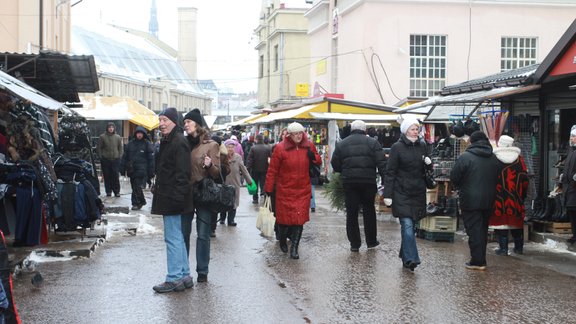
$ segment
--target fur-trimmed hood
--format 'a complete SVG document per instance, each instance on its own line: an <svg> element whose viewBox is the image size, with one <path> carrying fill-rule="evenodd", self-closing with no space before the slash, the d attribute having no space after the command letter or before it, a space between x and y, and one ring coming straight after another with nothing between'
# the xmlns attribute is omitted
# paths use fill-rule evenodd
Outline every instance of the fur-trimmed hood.
<svg viewBox="0 0 576 324"><path fill-rule="evenodd" d="M493 152L499 161L504 162L502 163L509 164L515 162L518 158L521 152L521 148L510 146L512 147L498 147L493 150Z"/></svg>

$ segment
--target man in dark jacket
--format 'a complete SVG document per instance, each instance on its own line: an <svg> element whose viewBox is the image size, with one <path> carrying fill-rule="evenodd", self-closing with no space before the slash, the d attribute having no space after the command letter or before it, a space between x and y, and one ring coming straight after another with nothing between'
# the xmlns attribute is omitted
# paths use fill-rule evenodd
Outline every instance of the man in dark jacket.
<svg viewBox="0 0 576 324"><path fill-rule="evenodd" d="M257 186L260 188L260 195L263 196L264 194L264 190L266 175L268 169L269 163L268 161L271 156L271 147L263 142L264 139L262 134L258 134L255 138L255 144L250 150L248 155L247 168L254 181L256 181ZM258 191L253 196L253 204L258 204Z"/></svg>
<svg viewBox="0 0 576 324"><path fill-rule="evenodd" d="M488 227L488 221L493 209L498 175L501 171L501 167L485 134L480 131L476 131L470 135L470 146L457 159L450 175L450 179L455 189L459 190L460 206L465 227L469 240L471 259L466 265L466 269L477 270L486 270L486 251Z"/></svg>
<svg viewBox="0 0 576 324"><path fill-rule="evenodd" d="M132 190L131 200L132 204L132 210L140 210L146 203L145 197L142 189L145 185L147 180L154 177L154 150L151 143L148 139L147 133L145 128L141 126L137 126L134 133L134 138L126 145L120 167L120 173L127 175L130 179Z"/></svg>
<svg viewBox="0 0 576 324"><path fill-rule="evenodd" d="M373 248L379 245L377 238L376 217L374 202L377 190L376 181L376 168L382 177L386 169L386 162L384 153L378 141L366 135L366 124L359 119L351 123L351 134L337 144L333 154L331 164L335 172L341 173L341 178L344 188L347 219L346 223L347 235L351 245L351 251L358 252L361 245L361 240L358 219L359 206L362 206L363 212L365 237L368 248Z"/></svg>
<svg viewBox="0 0 576 324"><path fill-rule="evenodd" d="M190 149L187 141L179 124L179 114L175 108L167 108L159 114L160 124L159 128L162 135L160 147L156 160L156 179L151 214L163 215L164 234L167 250L167 267L168 273L164 282L153 287L154 291L161 293L184 290L193 286L193 280L190 276L189 263L182 228L181 214L191 212L193 207L191 203L191 164Z"/></svg>

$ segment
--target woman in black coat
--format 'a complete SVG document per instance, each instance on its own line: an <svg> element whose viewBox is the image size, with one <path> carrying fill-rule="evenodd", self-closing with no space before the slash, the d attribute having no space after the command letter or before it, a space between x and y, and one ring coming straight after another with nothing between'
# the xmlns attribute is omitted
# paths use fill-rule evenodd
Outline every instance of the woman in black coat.
<svg viewBox="0 0 576 324"><path fill-rule="evenodd" d="M391 148L386 171L384 193L384 201L387 206L391 206L393 216L400 219L402 243L399 256L402 258L403 266L413 271L421 262L418 253L415 235L415 223L425 216L426 198L426 186L424 170L425 165L431 166L431 161L427 154L425 142L419 138L420 125L417 119L407 118L401 124L401 137Z"/></svg>

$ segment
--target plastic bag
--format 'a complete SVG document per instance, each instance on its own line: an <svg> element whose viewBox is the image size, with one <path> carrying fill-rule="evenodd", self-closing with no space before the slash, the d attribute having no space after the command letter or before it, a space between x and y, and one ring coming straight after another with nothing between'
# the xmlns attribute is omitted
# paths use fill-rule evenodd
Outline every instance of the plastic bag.
<svg viewBox="0 0 576 324"><path fill-rule="evenodd" d="M275 219L274 214L271 210L271 197L267 195L263 206L259 208L258 216L256 222L256 226L261 232L263 236L268 237L274 237L274 229Z"/></svg>

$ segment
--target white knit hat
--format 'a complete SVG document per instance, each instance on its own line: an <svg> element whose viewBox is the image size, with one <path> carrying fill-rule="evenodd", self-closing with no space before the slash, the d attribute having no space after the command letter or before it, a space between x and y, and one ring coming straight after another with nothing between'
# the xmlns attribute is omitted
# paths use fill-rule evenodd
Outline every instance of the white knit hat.
<svg viewBox="0 0 576 324"><path fill-rule="evenodd" d="M576 125L573 125L570 132L570 136L576 136Z"/></svg>
<svg viewBox="0 0 576 324"><path fill-rule="evenodd" d="M420 122L414 117L406 117L402 122L400 128L402 134L405 134L412 125L416 125L420 126Z"/></svg>
<svg viewBox="0 0 576 324"><path fill-rule="evenodd" d="M287 127L287 129L289 133L293 133L304 132L305 130L303 126L300 123L294 122Z"/></svg>
<svg viewBox="0 0 576 324"><path fill-rule="evenodd" d="M502 135L499 140L498 143L498 147L511 147L513 144L514 143L514 139L511 137L506 135Z"/></svg>
<svg viewBox="0 0 576 324"><path fill-rule="evenodd" d="M365 131L366 129L366 125L364 121L360 120L356 120L351 123L351 131L358 130Z"/></svg>

